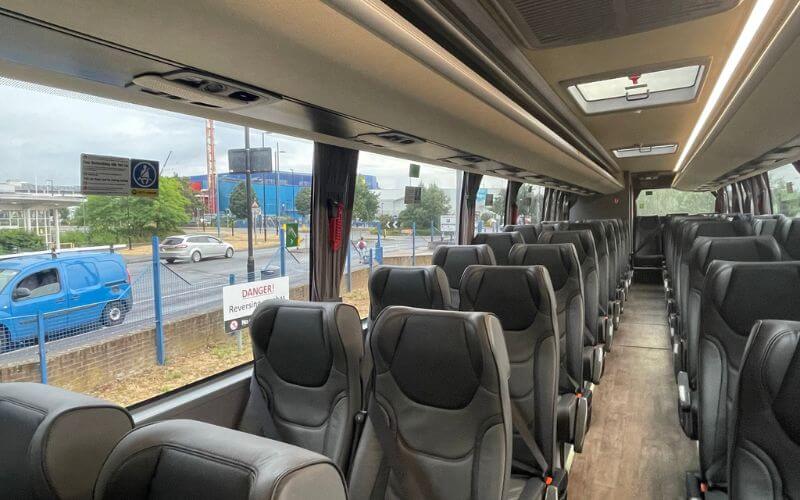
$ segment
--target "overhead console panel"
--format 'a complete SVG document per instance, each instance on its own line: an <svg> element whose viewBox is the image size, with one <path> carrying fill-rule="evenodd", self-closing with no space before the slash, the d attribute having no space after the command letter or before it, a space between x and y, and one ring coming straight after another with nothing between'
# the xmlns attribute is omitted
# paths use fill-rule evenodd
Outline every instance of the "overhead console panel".
<svg viewBox="0 0 800 500"><path fill-rule="evenodd" d="M617 192L623 184L514 103L377 0L357 3L364 8L358 17L339 8L356 5L352 2L243 1L234 3L199 0L190 10L179 0L147 0L98 3L90 0L60 1L0 0L0 76L302 137L313 140L523 181L534 180L580 194ZM375 22L391 28L377 31Z"/></svg>

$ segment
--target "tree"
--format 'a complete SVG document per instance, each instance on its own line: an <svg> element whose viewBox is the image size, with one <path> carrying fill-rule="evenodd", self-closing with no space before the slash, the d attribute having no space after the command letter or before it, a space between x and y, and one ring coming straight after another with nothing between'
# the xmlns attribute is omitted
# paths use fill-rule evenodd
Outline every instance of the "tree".
<svg viewBox="0 0 800 500"><path fill-rule="evenodd" d="M246 193L246 186L245 182L241 182L236 185L231 193L229 201L229 208L235 217L242 219L247 217L251 207L247 202ZM251 188L251 202L256 199L255 191Z"/></svg>
<svg viewBox="0 0 800 500"><path fill-rule="evenodd" d="M41 250L45 248L44 239L34 233L19 229L8 229L0 231L0 250L3 253L14 253L19 252Z"/></svg>
<svg viewBox="0 0 800 500"><path fill-rule="evenodd" d="M374 221L380 204L379 196L375 193L369 190L364 176L359 175L356 181L354 199L353 218L363 221Z"/></svg>
<svg viewBox="0 0 800 500"><path fill-rule="evenodd" d="M312 192L310 187L303 187L296 193L294 203L295 201L295 210L300 214L306 216L310 214L311 208L311 194Z"/></svg>
<svg viewBox="0 0 800 500"><path fill-rule="evenodd" d="M432 221L438 225L441 216L450 213L451 209L448 197L444 191L435 185L424 186L423 184L420 203L412 205L407 205L405 209L401 211L398 217L400 224L404 227L411 227L412 222L416 222L418 228L423 227L428 227Z"/></svg>
<svg viewBox="0 0 800 500"><path fill-rule="evenodd" d="M196 196L196 191L192 189L188 178L182 177L176 177L181 184L181 188L183 195L189 202L185 209L190 216L197 216L206 210L205 206L201 199Z"/></svg>

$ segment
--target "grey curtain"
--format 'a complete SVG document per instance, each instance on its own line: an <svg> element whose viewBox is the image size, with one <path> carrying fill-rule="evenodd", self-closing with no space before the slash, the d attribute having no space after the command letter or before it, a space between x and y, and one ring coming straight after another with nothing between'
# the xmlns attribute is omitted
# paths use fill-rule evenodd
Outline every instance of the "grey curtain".
<svg viewBox="0 0 800 500"><path fill-rule="evenodd" d="M316 301L327 301L339 299L340 284L348 250L359 151L315 142L314 147L312 185L310 255L310 299ZM341 238L334 238L335 228L341 225Z"/></svg>
<svg viewBox="0 0 800 500"><path fill-rule="evenodd" d="M477 195L482 179L482 175L468 172L463 172L463 188L461 194L460 207L461 205L459 224L459 231L458 240L459 244L471 244L474 236L474 223L476 208Z"/></svg>
<svg viewBox="0 0 800 500"><path fill-rule="evenodd" d="M517 219L519 212L519 208L517 204L517 199L519 191L522 185L522 183L518 181L508 181L505 202L505 211L504 224L509 225L517 224Z"/></svg>

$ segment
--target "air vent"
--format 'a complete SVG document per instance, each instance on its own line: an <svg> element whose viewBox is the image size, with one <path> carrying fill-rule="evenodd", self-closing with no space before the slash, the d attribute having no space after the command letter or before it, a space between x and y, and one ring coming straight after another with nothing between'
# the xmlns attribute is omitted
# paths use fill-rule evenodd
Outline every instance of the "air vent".
<svg viewBox="0 0 800 500"><path fill-rule="evenodd" d="M466 166L475 165L489 160L485 158L477 155L461 155L442 159L444 161L455 165L462 166Z"/></svg>
<svg viewBox="0 0 800 500"><path fill-rule="evenodd" d="M581 0L488 0L493 4L500 18L504 20L506 30L524 45L531 49L575 44L618 37L681 23L722 12L738 5L740 0Z"/></svg>
<svg viewBox="0 0 800 500"><path fill-rule="evenodd" d="M255 89L217 77L189 71L180 71L164 74L144 74L135 77L130 86L138 87L141 91L149 94L185 102L193 105L212 108L233 109L246 107L256 104L267 104L280 100L279 96L260 90Z"/></svg>
<svg viewBox="0 0 800 500"><path fill-rule="evenodd" d="M677 144L663 144L659 145L643 145L624 148L620 148L612 150L615 157L618 158L626 158L648 156L655 156L659 155L672 154L677 151Z"/></svg>
<svg viewBox="0 0 800 500"><path fill-rule="evenodd" d="M354 140L377 147L394 147L401 146L406 147L416 145L425 144L426 141L412 135L397 131L386 131L386 132L363 134L354 138Z"/></svg>

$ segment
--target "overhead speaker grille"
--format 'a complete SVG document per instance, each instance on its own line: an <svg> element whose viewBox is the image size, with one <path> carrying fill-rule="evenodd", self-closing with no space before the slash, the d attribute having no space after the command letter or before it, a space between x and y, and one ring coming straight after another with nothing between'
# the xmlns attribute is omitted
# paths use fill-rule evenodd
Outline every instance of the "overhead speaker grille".
<svg viewBox="0 0 800 500"><path fill-rule="evenodd" d="M576 44L618 37L681 23L722 12L737 6L741 0L525 0L484 0L493 5L513 35L529 48L542 48Z"/></svg>

